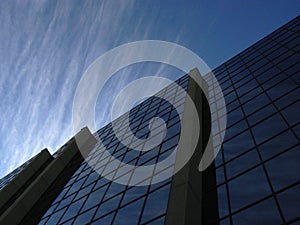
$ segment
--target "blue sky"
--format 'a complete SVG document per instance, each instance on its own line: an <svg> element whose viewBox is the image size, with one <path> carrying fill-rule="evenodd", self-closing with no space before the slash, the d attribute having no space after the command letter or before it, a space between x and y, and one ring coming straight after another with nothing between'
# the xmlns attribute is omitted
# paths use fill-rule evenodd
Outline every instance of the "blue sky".
<svg viewBox="0 0 300 225"><path fill-rule="evenodd" d="M46 147L52 152L62 145L73 135L72 124L72 104L76 87L83 73L96 58L110 49L124 43L148 39L154 39L174 42L184 46L195 52L213 69L217 66L285 23L299 14L300 1L295 1L182 1L139 0L135 1L86 1L24 0L16 1L2 0L0 4L0 94L2 101L0 107L0 178ZM115 96L120 88L127 84L129 80L135 79L141 76L141 68L132 75L133 67L127 71L127 76L116 76L114 82L110 82L107 86L104 93L100 94L97 105L97 123L100 127L109 121L108 115L111 96ZM150 70L152 75L161 75L175 80L180 74L153 64Z"/></svg>

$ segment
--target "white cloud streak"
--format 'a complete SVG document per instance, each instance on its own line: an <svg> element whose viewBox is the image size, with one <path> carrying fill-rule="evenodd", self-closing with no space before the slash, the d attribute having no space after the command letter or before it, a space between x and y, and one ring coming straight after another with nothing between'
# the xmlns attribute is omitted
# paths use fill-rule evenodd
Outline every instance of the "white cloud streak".
<svg viewBox="0 0 300 225"><path fill-rule="evenodd" d="M21 0L17 1L0 1L0 94L2 101L0 107L0 178L46 147L53 153L73 135L72 123L72 105L76 87L83 73L92 62L99 56L112 48L128 42L147 39L158 39L179 42L184 34L183 30L173 29L157 29L157 23L161 21L154 8L149 8L149 16L141 16L139 9L141 3L137 1L62 1L38 0L33 1ZM111 103L121 89L131 81L143 76L162 76L175 80L181 73L177 70L162 65L154 65L132 66L118 72L113 80L106 85L105 92L100 94L96 108L96 121L99 128L110 121ZM146 85L137 90L136 95L147 87Z"/></svg>
<svg viewBox="0 0 300 225"><path fill-rule="evenodd" d="M118 8L110 1L97 4L99 2L87 2L83 5L77 5L72 2L36 1L16 1L12 3L6 2L0 2L0 23L1 27L0 42L0 94L3 100L0 107L1 115L0 119L1 125L0 132L0 177L6 174L47 146L52 153L73 135L71 123L71 110L74 92L77 84L83 72L91 61L100 54L115 44L107 41L112 40L111 35L116 34L126 10L130 10L131 2L118 2Z"/></svg>

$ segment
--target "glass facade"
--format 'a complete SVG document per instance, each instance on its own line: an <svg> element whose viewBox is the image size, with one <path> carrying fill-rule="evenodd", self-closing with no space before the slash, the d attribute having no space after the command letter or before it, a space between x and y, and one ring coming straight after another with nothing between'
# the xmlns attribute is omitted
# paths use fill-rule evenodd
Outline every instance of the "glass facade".
<svg viewBox="0 0 300 225"><path fill-rule="evenodd" d="M35 156L33 157L11 172L2 178L0 180L0 190L4 187L12 180L29 164L30 164L31 161L34 160Z"/></svg>
<svg viewBox="0 0 300 225"><path fill-rule="evenodd" d="M299 16L277 30L218 67L213 71L222 89L226 103L227 117L227 126L224 141L216 158L213 170L217 182L208 182L203 185L202 196L211 196L213 192L217 197L217 209L218 219L211 219L204 224L238 225L243 224L300 224L300 99L300 18ZM62 175L70 173L70 179L61 187L57 186L59 194L54 196L50 206L45 209L39 224L113 224L132 225L139 224L160 225L164 224L168 205L172 179L146 186L128 186L113 182L97 174L86 161L78 158L76 172L64 170ZM167 125L166 131L162 131L157 127L150 127L155 134L154 138L164 132L165 138L161 144L149 151L134 151L137 144L130 139L128 148L122 144L115 135L112 124L108 124L94 134L100 138L111 154L115 157L105 157L98 144L91 152L88 159L103 175L112 174L115 179L121 176L131 176L131 171L122 175L122 168L107 169L109 164L116 159L133 166L152 165L168 157L178 144L180 132L180 117L184 111L185 93L173 84L158 93L158 97L151 97L135 107L127 114L117 118L118 132L123 133L124 129L130 129L137 138L146 140L149 136L149 126L151 119L158 117L163 119ZM220 93L216 93L215 85L208 73L204 77L209 87L211 122L215 124L219 107ZM0 189L29 163L28 162L0 180ZM149 182L161 173L172 173L173 165L144 176ZM183 89L187 90L189 76L186 75L176 81ZM212 208L210 199L206 199L202 206L208 213ZM164 98L173 98L177 110ZM54 158L64 151L68 143L54 154ZM123 126L124 122L129 114L130 127ZM213 128L213 141L220 136ZM121 140L129 139L126 131ZM50 198L51 190L42 198Z"/></svg>
<svg viewBox="0 0 300 225"><path fill-rule="evenodd" d="M164 224L164 218L166 213L171 183L171 178L162 182L146 186L127 186L113 182L99 175L84 161L65 186L59 195L42 218L39 224L120 224L124 225L143 224ZM184 76L176 82L184 89L174 88L175 84L172 84L158 93L157 96L149 98L131 110L129 114L130 127L126 128L122 126L127 115L119 117L115 122L119 128L119 133L123 129L131 129L135 136L141 139L146 139L149 134L149 121L155 117L161 118L166 122L167 127L165 135L163 142L159 145L151 150L147 151L138 151L134 150L135 142L131 142L129 147L124 146L118 139L115 134L111 123L101 129L96 133L113 156L117 159L125 163L138 166L154 164L166 158L176 147L179 141L180 127L180 116L184 110L185 96L188 80L188 76ZM114 177L125 176L128 174L120 174L121 168L110 169L106 169L113 159L112 157L103 157L103 151L97 147L89 154L87 161L93 162L94 169L101 170L103 175L111 173L114 173ZM163 173L168 173L172 174L173 165L160 171L153 171L153 173L145 176L146 180L155 179L156 175ZM155 131L161 131L156 127L151 127L153 138L160 134ZM174 105L163 99L173 98ZM97 162L101 161L101 168L97 168ZM121 140L128 138L125 133Z"/></svg>
<svg viewBox="0 0 300 225"><path fill-rule="evenodd" d="M219 220L211 223L215 224L298 224L300 220L300 160L300 87L300 21L298 17L239 54L214 70L215 75L219 82L225 98L227 110L227 127L224 142L215 162L216 166L217 186L211 187L211 191L217 191L219 204ZM217 101L219 93L214 93L211 102ZM209 80L209 76L205 77Z"/></svg>

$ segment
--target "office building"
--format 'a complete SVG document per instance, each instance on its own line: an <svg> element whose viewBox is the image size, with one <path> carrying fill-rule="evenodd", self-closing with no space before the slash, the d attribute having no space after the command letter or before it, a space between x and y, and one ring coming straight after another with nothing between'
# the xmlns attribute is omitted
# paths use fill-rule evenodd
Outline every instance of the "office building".
<svg viewBox="0 0 300 225"><path fill-rule="evenodd" d="M89 151L87 161L82 158L74 137L53 155L45 150L5 177L0 180L1 217L0 223L7 224L140 224L146 225L179 224L300 224L300 87L300 15L212 71L220 84L226 102L227 122L225 138L213 164L203 172L198 172L198 164L208 139L211 124L218 118L220 92L216 93L210 74L203 75L203 79L207 84L209 99L205 98L201 90L195 85L193 76L197 76L197 69L192 71L161 91L155 96L149 98L115 121L124 140L128 137L122 129L131 129L137 138L146 140L150 136L149 129L153 131L153 139L163 132L164 138L160 144L149 151L135 151L137 143L131 141L128 148L117 139L111 124L106 125L93 135L100 139L113 157L107 157L85 127L76 136L80 138L87 138L85 148ZM149 185L123 185L103 177L110 174L113 180L132 175L132 171L124 172L121 165L113 170L108 165L116 159L134 166L142 166L154 164L162 161L172 154L180 139L181 120L185 121L186 91L190 94L200 111L201 128L200 141L191 159L178 173L163 181L153 182L162 173L172 174L176 159L166 168L154 169L152 174L145 174L143 182L149 182ZM167 130L161 130L151 122L152 117L162 118L166 122ZM130 127L121 126L128 116L130 120ZM90 164L102 171L100 175L91 168ZM218 133L213 133L213 140L218 137ZM172 97L173 105L166 100ZM141 148L148 144L143 142Z"/></svg>

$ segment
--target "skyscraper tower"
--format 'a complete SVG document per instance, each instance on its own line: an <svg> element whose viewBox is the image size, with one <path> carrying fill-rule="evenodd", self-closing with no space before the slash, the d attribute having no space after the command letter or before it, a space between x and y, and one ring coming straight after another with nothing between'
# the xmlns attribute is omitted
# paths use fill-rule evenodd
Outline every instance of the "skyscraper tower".
<svg viewBox="0 0 300 225"><path fill-rule="evenodd" d="M299 16L213 70L223 92L226 104L227 118L226 134L220 151L211 165L203 172L198 172L198 166L209 137L211 126L218 117L220 93L216 92L210 73L201 78L206 84L209 99L205 98L203 92L194 82L195 76L202 76L194 70L138 105L115 121L119 129L114 131L111 122L92 135L87 128L82 129L75 137L86 139L84 147L88 153L85 161L80 153L74 137L52 155L46 149L0 180L0 224L131 224L155 225L198 224L300 224L300 218L300 162L300 56L300 18ZM112 167L117 160L136 167L157 164L168 158L176 149L180 140L190 138L180 135L182 127L195 118L187 118L186 91L190 95L200 113L201 130L197 147L189 162L177 173L172 176L176 162L176 157L165 167L155 167L151 173L146 173L141 181L143 185L126 185L115 182L119 179L131 179L135 171L125 171L122 164ZM135 151L136 147L145 148L151 130L152 140L163 135L162 143L148 151ZM125 129L130 129L139 139L146 140L141 145L130 138L128 147L121 143L129 138ZM152 122L154 117L163 118L167 129L160 129L162 124ZM106 155L97 141L99 138L110 154ZM222 130L213 133L212 145ZM156 182L162 174L168 174L169 178ZM124 127L123 123L129 117L131 127ZM123 133L121 139L116 138L116 132ZM164 99L172 99L173 105ZM185 149L178 148L177 153ZM101 172L100 176L93 168Z"/></svg>

